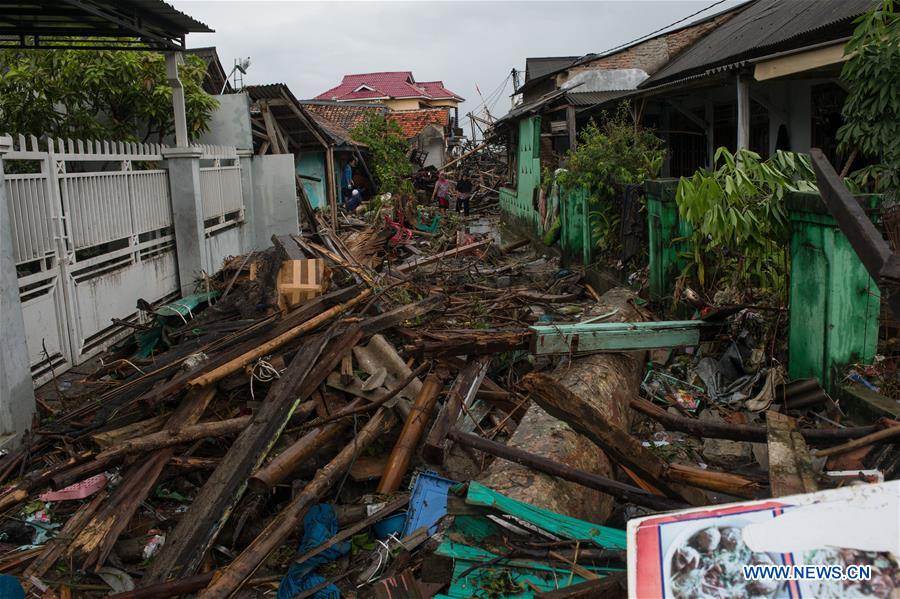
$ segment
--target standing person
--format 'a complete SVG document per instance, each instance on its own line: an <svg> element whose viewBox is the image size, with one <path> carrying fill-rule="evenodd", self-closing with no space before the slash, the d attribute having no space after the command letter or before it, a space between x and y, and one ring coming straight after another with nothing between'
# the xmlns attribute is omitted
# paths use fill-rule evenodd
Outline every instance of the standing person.
<svg viewBox="0 0 900 599"><path fill-rule="evenodd" d="M341 177L341 190L343 202L346 204L350 198L354 189L353 174L353 170L356 166L357 162L356 158L354 157L344 166Z"/></svg>
<svg viewBox="0 0 900 599"><path fill-rule="evenodd" d="M434 190L431 198L433 202L436 197L442 214L444 214L449 205L450 181L448 180L443 172L439 172L437 182L435 183Z"/></svg>
<svg viewBox="0 0 900 599"><path fill-rule="evenodd" d="M468 178L468 174L464 172L456 185L456 212L464 211L464 216L469 217L470 201L473 186L471 182Z"/></svg>

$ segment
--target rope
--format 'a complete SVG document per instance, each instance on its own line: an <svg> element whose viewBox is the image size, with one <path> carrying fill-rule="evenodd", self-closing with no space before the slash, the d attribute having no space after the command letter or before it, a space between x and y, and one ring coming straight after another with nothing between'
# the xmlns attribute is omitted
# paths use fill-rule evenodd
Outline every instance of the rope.
<svg viewBox="0 0 900 599"><path fill-rule="evenodd" d="M280 372L269 362L259 357L250 372L251 377L250 382L250 389L251 397L255 402L255 397L253 385L254 380L257 380L263 383L271 382L273 380L280 378Z"/></svg>

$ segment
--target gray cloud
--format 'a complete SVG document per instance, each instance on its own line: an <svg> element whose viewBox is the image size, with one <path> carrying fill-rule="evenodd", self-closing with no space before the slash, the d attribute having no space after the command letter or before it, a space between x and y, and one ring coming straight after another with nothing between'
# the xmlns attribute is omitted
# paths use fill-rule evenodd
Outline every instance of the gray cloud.
<svg viewBox="0 0 900 599"><path fill-rule="evenodd" d="M343 74L378 71L409 70L420 80L442 79L448 88L468 99L461 109L461 115L481 104L475 85L485 96L497 88L513 68L524 69L526 56L577 55L603 51L648 33L710 5L712 1L676 0L567 2L299 2L170 0L175 7L210 25L217 33L188 35L188 47L215 45L227 70L236 57L251 56L252 64L245 79L246 84L285 82L299 99L312 97L338 84ZM509 110L511 85L507 82L506 89L498 95L492 111L497 117ZM702 15L712 14L737 3L729 1Z"/></svg>

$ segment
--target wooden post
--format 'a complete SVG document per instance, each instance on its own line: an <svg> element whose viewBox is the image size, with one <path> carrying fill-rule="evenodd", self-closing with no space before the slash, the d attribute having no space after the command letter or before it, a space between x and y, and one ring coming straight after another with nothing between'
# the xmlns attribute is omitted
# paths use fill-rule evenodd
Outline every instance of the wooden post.
<svg viewBox="0 0 900 599"><path fill-rule="evenodd" d="M575 107L570 105L566 107L566 116L569 147L570 151L574 152L577 148L577 139L576 122Z"/></svg>
<svg viewBox="0 0 900 599"><path fill-rule="evenodd" d="M388 459L386 468L377 488L377 494L389 494L394 492L398 489L431 415L442 386L438 377L432 374L426 377L407 418L399 437Z"/></svg>
<svg viewBox="0 0 900 599"><path fill-rule="evenodd" d="M768 448L769 478L772 496L777 497L814 492L818 490L811 458L803 438L797 429L794 418L769 410L766 414L766 421L768 429Z"/></svg>
<svg viewBox="0 0 900 599"><path fill-rule="evenodd" d="M337 204L338 200L337 175L335 167L334 154L334 150L333 146L329 145L326 150L326 172L327 182L326 189L329 203L331 227L333 231L337 231Z"/></svg>
<svg viewBox="0 0 900 599"><path fill-rule="evenodd" d="M706 100L704 104L704 108L706 125L705 129L707 156L707 167L711 169L714 165L714 158L716 149L714 135L714 106L712 100Z"/></svg>
<svg viewBox="0 0 900 599"><path fill-rule="evenodd" d="M750 102L749 79L738 74L736 78L737 108L737 150L749 148L750 108Z"/></svg>

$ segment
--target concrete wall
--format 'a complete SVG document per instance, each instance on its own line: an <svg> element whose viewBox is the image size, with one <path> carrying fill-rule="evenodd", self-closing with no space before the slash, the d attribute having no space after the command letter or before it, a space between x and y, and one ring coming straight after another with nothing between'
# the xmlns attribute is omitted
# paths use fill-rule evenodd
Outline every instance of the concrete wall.
<svg viewBox="0 0 900 599"><path fill-rule="evenodd" d="M0 335L2 339L0 346L0 447L16 445L23 431L30 429L35 408L35 404L24 325L23 315L19 295L19 286L14 262L9 208L3 176L3 166L0 162ZM4 136L0 141L0 157L10 146L13 140Z"/></svg>
<svg viewBox="0 0 900 599"><path fill-rule="evenodd" d="M248 224L253 227L255 248L262 249L271 246L271 235L299 234L299 226L298 203L296 193L294 156L290 154L273 155L255 156L252 162L254 221Z"/></svg>
<svg viewBox="0 0 900 599"><path fill-rule="evenodd" d="M299 174L319 178L321 181L314 181L306 179L301 179L304 188L312 206L315 209L327 207L327 197L326 188L327 178L325 164L325 151L318 151L316 152L304 152L297 155L296 162L296 172Z"/></svg>
<svg viewBox="0 0 900 599"><path fill-rule="evenodd" d="M242 149L252 149L253 145L249 110L250 102L248 94L244 93L238 93L213 96L221 103L217 110L213 112L209 124L209 130L201 136L198 143L232 146Z"/></svg>

